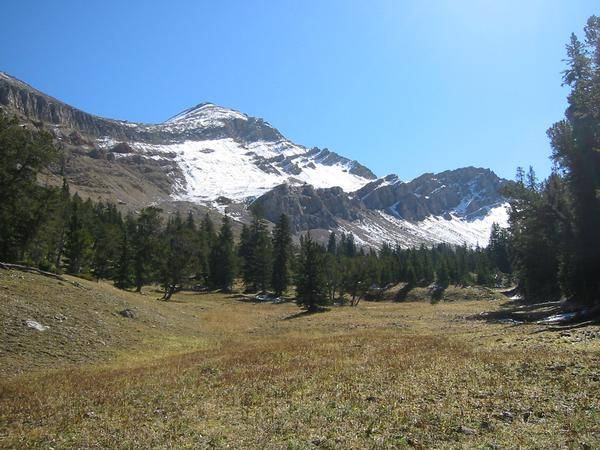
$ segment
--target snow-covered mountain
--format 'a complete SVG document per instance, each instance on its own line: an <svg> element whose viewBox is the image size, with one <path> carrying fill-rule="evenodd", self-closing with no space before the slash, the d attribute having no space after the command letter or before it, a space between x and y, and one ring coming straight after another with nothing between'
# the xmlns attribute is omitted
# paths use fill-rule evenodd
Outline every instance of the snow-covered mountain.
<svg viewBox="0 0 600 450"><path fill-rule="evenodd" d="M425 174L409 182L403 182L393 175L378 179L353 192L347 193L338 188L316 189L311 186L296 187L284 185L274 189L255 200L267 218L274 221L282 213L288 213L296 230L334 229L353 234L359 243L370 246L379 247L385 242L409 247L423 243L445 243L487 246L491 226L494 222L506 227L508 218L506 201L499 192L508 181L501 179L488 169L469 167L436 174Z"/></svg>
<svg viewBox="0 0 600 450"><path fill-rule="evenodd" d="M425 174L410 182L402 182L394 174L379 179L366 167L327 149L307 148L292 142L266 121L211 103L203 103L188 109L159 124L144 124L103 118L86 113L49 96L0 71L0 107L10 114L15 114L27 125L48 128L67 151L66 172L73 186L85 195L116 200L132 210L148 204L165 204L184 201L205 206L244 220L249 203L261 204L268 218L274 221L282 211L291 216L296 231L315 230L337 230L354 233L360 243L378 246L383 242L411 245L436 242L463 243L485 245L492 222L506 223L505 201L499 191L505 182L487 169L466 168L436 174Z"/></svg>
<svg viewBox="0 0 600 450"><path fill-rule="evenodd" d="M166 137L159 143L140 139L129 143L131 153L117 153L120 158L133 153L156 160L167 159L177 162L182 174L173 187L173 198L182 200L209 203L221 197L239 201L258 196L283 183L294 184L310 184L320 188L338 186L347 191L357 190L376 177L358 162L347 159L325 149L309 149L293 143L282 136L267 123L233 110L209 103L204 103L181 113L161 124L155 125L128 125L139 129L141 137L150 132ZM121 142L108 136L97 140L98 146L109 151Z"/></svg>

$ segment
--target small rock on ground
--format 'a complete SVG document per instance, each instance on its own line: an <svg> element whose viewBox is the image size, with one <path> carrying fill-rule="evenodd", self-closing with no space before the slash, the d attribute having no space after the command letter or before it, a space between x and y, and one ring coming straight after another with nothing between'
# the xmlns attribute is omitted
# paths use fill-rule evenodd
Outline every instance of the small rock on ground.
<svg viewBox="0 0 600 450"><path fill-rule="evenodd" d="M29 328L34 329L38 331L45 331L50 328L34 320L28 319L26 319L22 321L23 325Z"/></svg>
<svg viewBox="0 0 600 450"><path fill-rule="evenodd" d="M136 314L133 310L129 309L125 309L121 311L119 311L119 313L120 315L127 318L134 319L135 319L136 315Z"/></svg>

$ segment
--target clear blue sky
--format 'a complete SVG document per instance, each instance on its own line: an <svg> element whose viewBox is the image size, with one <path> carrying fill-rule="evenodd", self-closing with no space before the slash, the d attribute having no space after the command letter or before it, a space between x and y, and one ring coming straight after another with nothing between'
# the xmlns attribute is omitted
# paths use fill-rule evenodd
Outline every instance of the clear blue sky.
<svg viewBox="0 0 600 450"><path fill-rule="evenodd" d="M588 16L600 13L598 1L570 0L479 0L261 1L30 1L4 1L0 31L0 69L7 72L68 103L94 114L133 121L159 122L198 102L209 101L264 118L295 142L308 146L326 147L362 162L381 176L393 172L408 180L420 174L471 165L488 167L512 179L516 165L532 165L544 176L550 171L549 146L544 130L564 114L566 89L560 86L565 44L571 32L580 33Z"/></svg>

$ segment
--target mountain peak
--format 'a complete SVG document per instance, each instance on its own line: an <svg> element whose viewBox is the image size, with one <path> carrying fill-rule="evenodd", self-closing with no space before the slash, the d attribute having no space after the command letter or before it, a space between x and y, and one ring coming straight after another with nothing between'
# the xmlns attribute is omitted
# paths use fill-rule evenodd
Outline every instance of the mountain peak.
<svg viewBox="0 0 600 450"><path fill-rule="evenodd" d="M248 116L232 109L220 106L210 102L204 102L187 109L170 118L164 122L165 124L180 123L185 123L190 126L207 126L222 125L224 122L232 120L248 120Z"/></svg>

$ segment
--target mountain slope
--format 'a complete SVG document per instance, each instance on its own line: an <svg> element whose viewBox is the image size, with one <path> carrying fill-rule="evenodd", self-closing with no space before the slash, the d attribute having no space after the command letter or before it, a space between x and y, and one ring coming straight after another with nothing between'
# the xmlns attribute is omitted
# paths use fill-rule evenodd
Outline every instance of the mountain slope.
<svg viewBox="0 0 600 450"><path fill-rule="evenodd" d="M283 212L293 218L292 223L297 231L337 229L354 235L358 242L364 245L379 247L385 242L409 247L423 243L431 244L444 242L457 245L487 246L491 226L494 222L506 227L508 218L506 201L499 192L506 182L487 169L468 167L436 174L425 174L407 183L401 181L394 175L379 179L352 193L346 193L338 189L314 189L310 186L297 187L279 186L257 199L255 203L270 221L275 221Z"/></svg>
<svg viewBox="0 0 600 450"><path fill-rule="evenodd" d="M295 144L283 137L280 132L263 120L226 108L209 103L203 103L184 111L161 124L143 124L107 119L91 115L63 103L4 73L0 73L0 105L27 120L49 124L56 136L73 144L85 144L113 160L129 162L129 160L167 167L170 196L175 199L193 201L199 203L213 201L222 196L237 200L259 195L284 182L295 184L309 183L319 187L339 186L348 191L357 189L377 177L363 166L326 149L309 149Z"/></svg>
<svg viewBox="0 0 600 450"><path fill-rule="evenodd" d="M292 142L264 120L210 103L201 103L178 114L159 124L145 124L102 118L70 106L0 71L0 108L8 113L17 115L25 125L49 128L65 151L64 171L74 189L86 196L116 201L126 208L135 210L150 204L162 206L169 210L197 205L228 214L239 220L247 220L249 204L254 201L270 221L276 221L281 213L289 214L296 232L322 230L317 235L325 239L329 230L351 232L364 245L380 246L384 242L406 246L442 242L457 244L485 245L492 221L506 224L506 206L500 190L507 183L489 170L470 167L434 174L425 174L409 182L401 182L395 174L378 179L367 167L326 149L307 148Z"/></svg>

